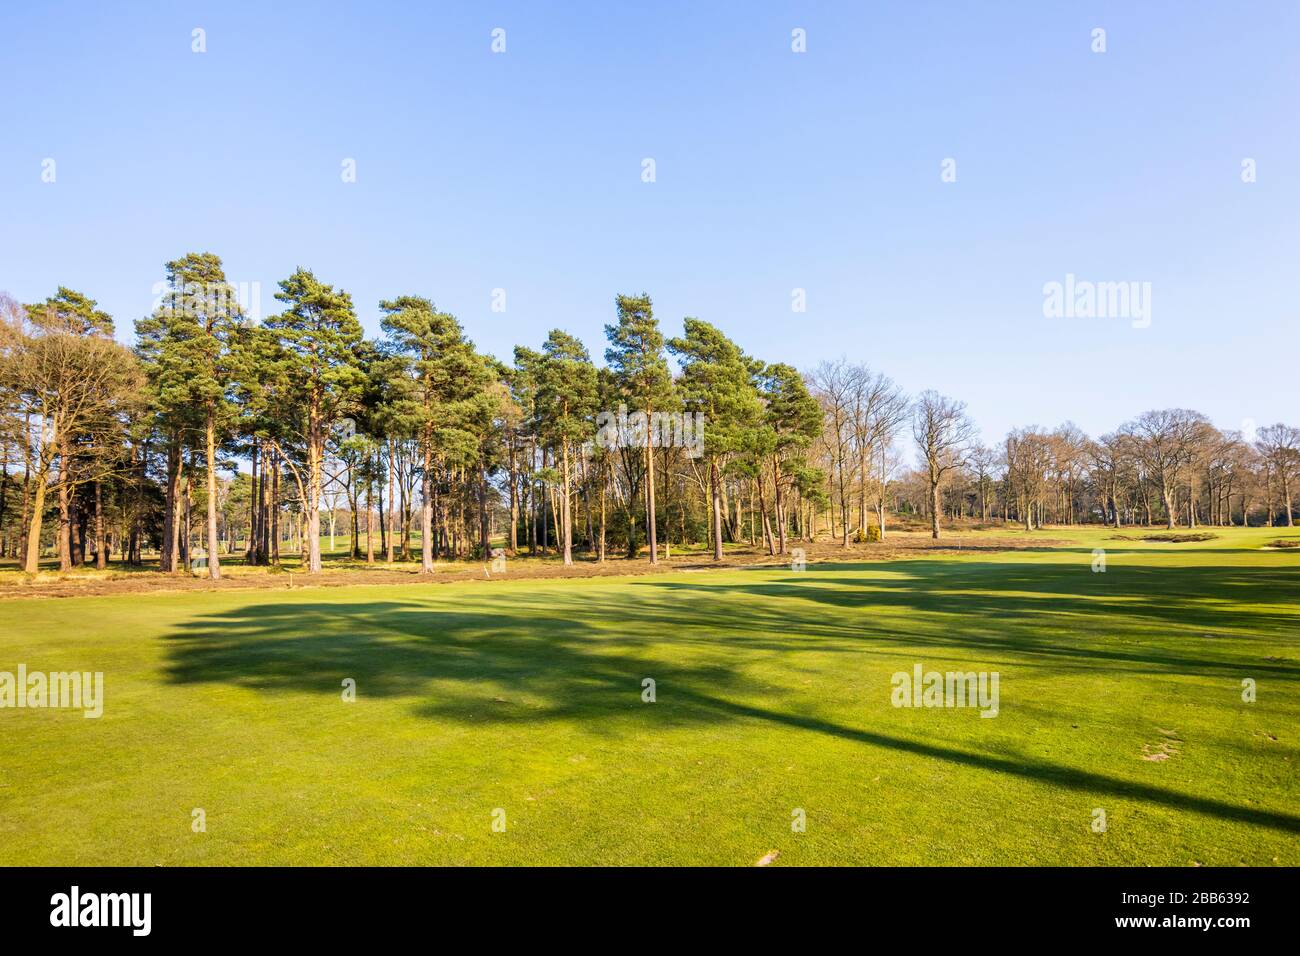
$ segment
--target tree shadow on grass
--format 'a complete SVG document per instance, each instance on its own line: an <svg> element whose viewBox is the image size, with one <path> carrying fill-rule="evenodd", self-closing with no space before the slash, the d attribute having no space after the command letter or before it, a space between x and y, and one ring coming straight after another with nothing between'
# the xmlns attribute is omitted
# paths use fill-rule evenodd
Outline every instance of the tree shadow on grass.
<svg viewBox="0 0 1300 956"><path fill-rule="evenodd" d="M1247 633L1256 627L1296 626L1296 612L1278 608L1296 585L1294 573L1234 568L1129 569L1102 585L1085 577L1066 578L1059 567L1005 564L978 574L951 562L909 560L882 564L823 566L787 582L756 571L754 581L653 579L581 588L552 586L428 600L259 603L198 617L167 635L168 679L176 684L227 683L267 692L338 693L343 678L355 678L359 693L380 698L410 698L416 716L471 724L576 720L593 733L634 734L671 726L712 726L741 721L787 728L1093 794L1121 796L1222 819L1300 834L1300 817L1027 757L977 752L846 725L797 711L793 692L764 686L760 705L743 668L745 651L785 655L795 669L802 651L899 654L920 647L952 653L995 650L1032 665L1035 661L1068 667L1217 676L1240 673L1245 662L1228 647L1214 655L1145 648L1135 651L1047 624L1062 613L1194 631L1211 627ZM917 626L899 634L899 623L857 622L849 612L874 607L898 608ZM1250 662L1250 671L1290 681L1300 677L1295 664ZM641 704L641 681L646 676L673 690L652 709ZM1236 611L1199 603L1200 596L1227 590ZM672 654L677 643L691 645L691 654Z"/></svg>
<svg viewBox="0 0 1300 956"><path fill-rule="evenodd" d="M510 611L457 611L440 602L374 601L257 604L195 618L166 636L169 654L166 678L176 684L223 683L264 691L339 693L344 678L355 680L358 694L376 698L409 697L417 702L417 714L455 718L541 720L574 717L618 717L640 706L643 676L685 685L697 682L724 689L736 683L735 670L717 663L677 664L637 652L638 644L651 644L582 623L580 605L560 617L533 602L517 602ZM436 703L430 686L438 684Z"/></svg>
<svg viewBox="0 0 1300 956"><path fill-rule="evenodd" d="M703 580L636 580L634 588L707 595L724 591L767 600L744 600L744 616L758 633L755 645L774 650L791 647L787 634L825 634L828 626L850 637L881 636L900 647L994 651L1100 671L1117 667L1220 678L1248 673L1300 680L1300 663L1244 656L1239 644L1269 636L1285 642L1300 632L1300 569L1217 567L1127 567L1114 574L1094 574L1086 567L980 562L963 563L915 559L895 562L812 566L806 571L747 571L755 580L719 587ZM676 601L647 600L648 607L674 607ZM1142 649L1116 637L1142 637ZM879 611L896 612L881 619Z"/></svg>

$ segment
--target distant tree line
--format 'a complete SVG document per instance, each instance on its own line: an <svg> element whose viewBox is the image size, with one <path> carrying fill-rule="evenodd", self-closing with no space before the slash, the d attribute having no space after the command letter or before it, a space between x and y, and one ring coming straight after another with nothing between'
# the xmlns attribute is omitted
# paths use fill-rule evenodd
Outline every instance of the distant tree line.
<svg viewBox="0 0 1300 956"><path fill-rule="evenodd" d="M202 555L211 578L220 579L222 557L238 553L250 564L278 564L282 548L300 552L307 572L321 571L321 538L343 532L355 559L416 562L430 572L438 560L487 557L495 534L509 551L605 561L612 551L657 562L675 546L705 543L719 561L728 542L785 553L791 540L875 540L885 536L891 515L923 518L937 538L945 521L1014 522L1029 530L1048 524L1293 524L1292 497L1300 470L1300 429L1278 423L1248 435L1216 429L1203 415L1183 408L1151 411L1094 440L1074 426L1017 428L995 447L982 445L962 403L931 391L909 398L884 374L844 358L806 372L749 356L715 325L686 317L680 337L665 338L647 295L618 295L600 368L580 340L556 328L537 349L518 345L508 362L477 351L457 319L421 296L401 295L381 302L381 336L366 339L350 296L302 268L278 284L281 311L258 324L245 315L216 255L193 252L166 264L166 289L153 313L135 322L134 349L116 343L113 319L84 294L62 287L44 301L25 305L0 295L0 553L32 572L51 547L62 569L117 560L177 572Z"/></svg>

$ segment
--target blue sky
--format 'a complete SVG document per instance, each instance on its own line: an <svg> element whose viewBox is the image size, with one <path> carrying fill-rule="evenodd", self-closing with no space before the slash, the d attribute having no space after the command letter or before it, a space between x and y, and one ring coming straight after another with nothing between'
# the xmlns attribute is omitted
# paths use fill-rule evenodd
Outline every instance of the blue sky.
<svg viewBox="0 0 1300 956"><path fill-rule="evenodd" d="M804 367L841 354L870 363L913 392L930 387L965 400L989 442L1014 425L1075 422L1095 435L1150 407L1194 406L1225 427L1300 419L1297 337L1300 312L1300 4L1292 3L901 3L244 3L3 4L0 22L0 288L30 302L65 284L93 296L116 317L122 339L150 306L164 261L197 249L221 254L232 282L261 282L263 314L273 311L275 283L301 265L352 293L367 330L377 332L379 299L417 292L458 315L479 347L503 357L560 326L580 336L599 359L616 292L649 292L668 335L690 314L715 322L755 355ZM1128 319L1045 318L1042 286L1070 274L1090 280L1151 282L1151 327L1135 329ZM806 29L807 53L791 52L791 29ZM206 30L207 53L191 53L193 28ZM491 53L491 30L506 30L506 53ZM791 312L792 289L806 289L807 312ZM1241 182L1242 159L1256 160L1257 182ZM957 181L941 182L941 161L956 159ZM343 159L356 159L357 182L342 182ZM1095 27L1106 29L1106 53L1091 52ZM41 182L43 159L56 160L56 182ZM656 160L656 182L641 182L645 157ZM491 311L495 288L506 289L506 312Z"/></svg>

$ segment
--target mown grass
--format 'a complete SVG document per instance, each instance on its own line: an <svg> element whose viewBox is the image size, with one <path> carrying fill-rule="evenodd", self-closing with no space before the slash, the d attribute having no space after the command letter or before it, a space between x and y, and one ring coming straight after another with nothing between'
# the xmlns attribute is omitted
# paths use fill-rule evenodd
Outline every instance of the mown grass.
<svg viewBox="0 0 1300 956"><path fill-rule="evenodd" d="M87 583L116 580L139 580L159 577L157 553L146 553L142 564L132 565L116 558L109 561L104 569L95 568L94 560L61 572L57 555L47 554L40 560L38 572L25 574L18 559L0 558L0 588L44 585L58 582ZM373 563L365 560L366 536L363 532L358 541L362 557L354 557L350 552L346 536L338 537L331 546L328 537L322 537L322 569L329 572L399 572L414 575L421 573L421 557L418 536L413 540L408 557L403 560L398 552L393 563L389 563L377 537ZM278 564L251 565L247 562L241 546L238 550L220 556L221 573L224 578L250 579L305 573L306 563L302 554L287 548L281 552ZM561 564L561 558L552 546L546 553L530 553L524 545L514 559L525 563L520 566L535 567ZM481 559L440 559L435 561L434 572L455 574L486 563ZM673 542L669 555L708 558L712 555L710 545L697 543L685 545ZM205 563L196 563L177 573L184 577L206 579L209 574ZM584 548L576 548L575 557L579 562L592 561L595 557ZM749 545L726 543L726 552L747 552L753 550ZM625 553L611 548L608 560L619 561ZM498 538L491 541L492 548L505 547L505 539ZM643 545L639 556L647 557L648 553Z"/></svg>
<svg viewBox="0 0 1300 956"><path fill-rule="evenodd" d="M108 698L100 720L58 710L0 710L0 864L707 864L751 864L773 849L780 864L1300 864L1297 743L1300 725L1300 554L1260 548L1300 534L1283 529L1219 529L1211 542L1118 542L1106 528L1042 532L1067 546L1015 552L978 550L979 535L961 537L971 551L901 560L618 578L21 600L0 604L0 670L103 670ZM907 709L890 706L891 674L923 669L1000 672L1000 715L982 720L974 709ZM807 832L791 832L793 810L806 811ZM656 703L641 701L645 677L656 680ZM357 702L342 701L343 679L356 680ZM191 831L193 809L205 810L207 832ZM1244 678L1256 681L1257 701L1242 701ZM1106 573L1094 573L1094 549L1106 549ZM1106 811L1107 831L1093 832L1094 809ZM492 832L495 809L505 810L506 832Z"/></svg>

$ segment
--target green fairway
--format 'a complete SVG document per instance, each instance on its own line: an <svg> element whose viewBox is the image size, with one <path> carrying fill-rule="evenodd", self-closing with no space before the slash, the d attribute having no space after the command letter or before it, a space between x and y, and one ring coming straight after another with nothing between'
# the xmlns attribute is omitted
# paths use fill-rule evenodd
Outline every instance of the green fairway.
<svg viewBox="0 0 1300 956"><path fill-rule="evenodd" d="M14 600L0 603L0 671L103 671L106 698L101 719L57 709L0 709L0 864L751 864L775 849L780 864L1300 864L1300 550L1260 550L1300 529L1209 529L1218 537L1197 543L1141 542L1139 528L1039 531L1059 546L1017 551L979 550L979 535L959 536L964 552L899 560L631 577ZM892 707L892 674L923 670L998 672L1001 707L993 720L974 709ZM655 680L656 702L642 702L642 679ZM1094 573L1094 548L1105 548L1106 573ZM1255 680L1257 700L1244 702L1242 679ZM207 831L192 831L193 810L203 809ZM791 831L795 810L806 813L806 832ZM342 700L347 678L356 681L356 702ZM1106 832L1094 832L1095 809L1105 811ZM504 810L505 832L493 831L495 810Z"/></svg>

